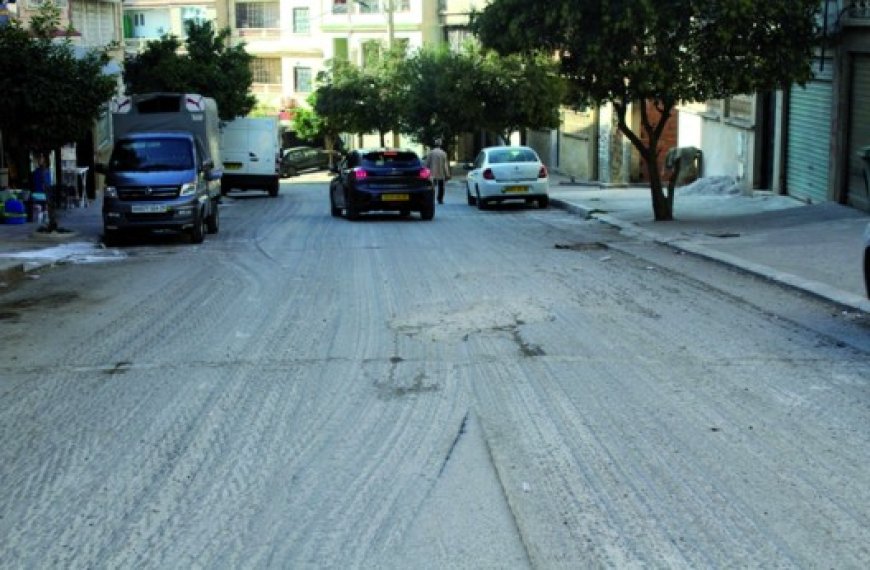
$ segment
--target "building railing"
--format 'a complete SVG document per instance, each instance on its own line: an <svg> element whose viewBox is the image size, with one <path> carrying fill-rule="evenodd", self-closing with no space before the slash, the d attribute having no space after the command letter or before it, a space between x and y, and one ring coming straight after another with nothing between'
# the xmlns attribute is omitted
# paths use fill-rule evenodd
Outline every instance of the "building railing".
<svg viewBox="0 0 870 570"><path fill-rule="evenodd" d="M849 18L860 19L870 19L870 0L852 0L849 6L848 12Z"/></svg>
<svg viewBox="0 0 870 570"><path fill-rule="evenodd" d="M235 36L243 38L258 39L281 39L282 35L282 30L279 28L237 28L233 30Z"/></svg>

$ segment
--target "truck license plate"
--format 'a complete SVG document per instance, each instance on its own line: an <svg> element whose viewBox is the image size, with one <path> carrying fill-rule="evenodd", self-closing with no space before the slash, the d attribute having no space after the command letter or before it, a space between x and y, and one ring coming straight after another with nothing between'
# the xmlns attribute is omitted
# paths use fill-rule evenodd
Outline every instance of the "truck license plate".
<svg viewBox="0 0 870 570"><path fill-rule="evenodd" d="M409 194L401 194L391 193L389 194L382 194L382 201L409 201Z"/></svg>
<svg viewBox="0 0 870 570"><path fill-rule="evenodd" d="M150 213L163 213L167 212L167 206L164 204L134 204L131 209L133 213L141 213L145 214Z"/></svg>

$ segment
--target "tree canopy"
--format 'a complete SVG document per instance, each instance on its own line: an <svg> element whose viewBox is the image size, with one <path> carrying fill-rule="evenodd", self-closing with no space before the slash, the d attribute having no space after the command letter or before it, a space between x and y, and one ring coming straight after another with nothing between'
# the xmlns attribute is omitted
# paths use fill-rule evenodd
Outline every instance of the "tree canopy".
<svg viewBox="0 0 870 570"><path fill-rule="evenodd" d="M811 76L811 59L817 36L815 15L819 6L818 0L667 0L551 0L544 9L526 0L495 0L473 18L473 28L484 45L504 54L537 53L555 56L568 87L567 102L577 107L613 104L621 129L649 166L654 213L657 220L672 218L672 197L665 200L658 171L658 141L672 110L681 102L700 102L769 90L807 81ZM641 128L649 142L631 128L626 115L629 105L647 101L656 104L662 119L649 117L641 104Z"/></svg>
<svg viewBox="0 0 870 570"><path fill-rule="evenodd" d="M198 93L215 99L221 119L228 120L248 114L256 104L256 98L249 92L253 79L250 67L252 56L245 51L244 44L229 46L230 28L225 28L216 33L211 22L197 22L189 19L185 24L187 36L183 43L175 35L164 35L161 39L147 42L145 49L140 53L127 57L124 63L123 79L128 93L166 92Z"/></svg>
<svg viewBox="0 0 870 570"><path fill-rule="evenodd" d="M60 23L59 10L53 3L43 3L31 22L29 31L14 20L0 28L0 53L5 54L0 60L0 91L2 98L0 109L0 128L9 144L38 153L47 153L84 137L92 128L107 102L116 93L117 79L103 72L110 59L105 50L76 51L67 37L56 38Z"/></svg>
<svg viewBox="0 0 870 570"><path fill-rule="evenodd" d="M378 131L383 145L385 132L401 132L430 147L439 138L447 145L457 134L484 129L507 138L511 132L525 128L556 128L559 122L559 106L564 90L554 62L544 58L520 56L500 57L470 46L461 52L453 52L446 49L424 49L407 56L401 49L388 53L379 64L362 69L344 60L332 62L330 70L319 76L314 111L340 132L363 133Z"/></svg>

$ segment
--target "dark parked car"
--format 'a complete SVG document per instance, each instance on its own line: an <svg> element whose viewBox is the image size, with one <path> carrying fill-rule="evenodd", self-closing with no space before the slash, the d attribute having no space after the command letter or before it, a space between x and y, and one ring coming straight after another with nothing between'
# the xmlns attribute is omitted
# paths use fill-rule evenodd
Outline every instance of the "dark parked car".
<svg viewBox="0 0 870 570"><path fill-rule="evenodd" d="M423 220L431 220L434 216L434 193L429 171L416 153L410 150L390 149L358 149L350 152L333 171L337 174L330 184L331 216L340 217L343 210L348 220L356 220L360 213L374 211L397 211L406 217L413 211L419 212Z"/></svg>
<svg viewBox="0 0 870 570"><path fill-rule="evenodd" d="M339 153L303 146L298 147L294 147L283 150L280 165L280 175L285 178L295 176L301 172L313 170L324 170L330 168L330 155L332 153L334 165L340 158Z"/></svg>
<svg viewBox="0 0 870 570"><path fill-rule="evenodd" d="M868 224L865 230L864 239L865 244L864 257L864 273L865 287L869 299L870 297L870 224Z"/></svg>

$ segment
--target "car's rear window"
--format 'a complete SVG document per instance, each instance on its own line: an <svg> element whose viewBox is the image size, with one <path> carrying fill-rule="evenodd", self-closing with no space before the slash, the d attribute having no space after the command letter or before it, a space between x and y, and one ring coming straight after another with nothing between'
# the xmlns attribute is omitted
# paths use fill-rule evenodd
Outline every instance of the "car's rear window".
<svg viewBox="0 0 870 570"><path fill-rule="evenodd" d="M537 162L538 158L534 152L528 149L521 149L509 149L492 151L490 154L489 161L491 164L506 163L529 162Z"/></svg>
<svg viewBox="0 0 870 570"><path fill-rule="evenodd" d="M385 166L398 167L415 165L419 163L419 157L413 151L371 151L367 152L362 155L362 165L366 166L381 167Z"/></svg>

